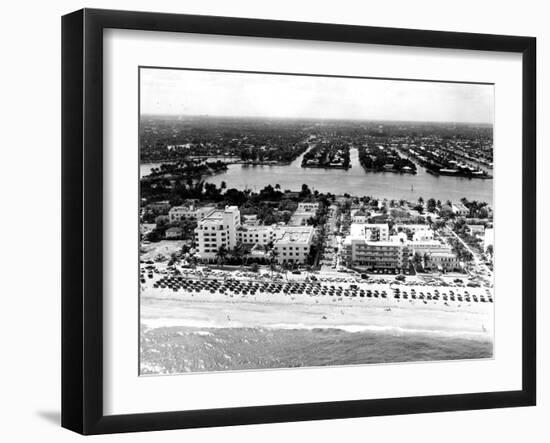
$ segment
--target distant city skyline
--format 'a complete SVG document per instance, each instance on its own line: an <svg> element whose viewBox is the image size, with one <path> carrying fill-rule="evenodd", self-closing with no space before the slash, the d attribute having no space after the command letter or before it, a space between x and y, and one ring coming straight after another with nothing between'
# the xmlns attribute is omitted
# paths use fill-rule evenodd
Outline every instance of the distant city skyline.
<svg viewBox="0 0 550 443"><path fill-rule="evenodd" d="M362 120L409 122L493 124L494 112L494 85L400 80L247 73L169 69L140 68L140 115L198 116L219 117Z"/></svg>

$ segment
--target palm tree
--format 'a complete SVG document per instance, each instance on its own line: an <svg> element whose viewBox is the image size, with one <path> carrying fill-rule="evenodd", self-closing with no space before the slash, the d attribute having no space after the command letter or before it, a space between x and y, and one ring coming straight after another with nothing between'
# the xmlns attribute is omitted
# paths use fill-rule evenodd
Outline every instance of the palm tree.
<svg viewBox="0 0 550 443"><path fill-rule="evenodd" d="M227 248L224 246L226 245L221 245L218 249L216 253L216 257L218 258L218 261L221 265L223 267L226 258L228 253Z"/></svg>
<svg viewBox="0 0 550 443"><path fill-rule="evenodd" d="M285 278L288 282L288 271L292 268L292 264L290 262L286 261L284 261L282 265L283 268L285 272Z"/></svg>
<svg viewBox="0 0 550 443"><path fill-rule="evenodd" d="M273 272L276 268L277 259L278 253L278 251L272 248L271 249L269 253L269 262L271 274L271 278L273 276Z"/></svg>
<svg viewBox="0 0 550 443"><path fill-rule="evenodd" d="M420 265L422 264L422 256L417 252L415 252L412 260L414 265L415 265L415 269Z"/></svg>
<svg viewBox="0 0 550 443"><path fill-rule="evenodd" d="M240 242L236 244L236 245L233 249L232 254L235 258L239 259L242 265L242 260L245 254L245 251L242 243Z"/></svg>
<svg viewBox="0 0 550 443"><path fill-rule="evenodd" d="M309 276L310 276L312 270L312 266L308 265L305 266L306 277L306 281L309 280Z"/></svg>
<svg viewBox="0 0 550 443"><path fill-rule="evenodd" d="M430 254L426 253L425 253L423 255L423 266L425 267L429 264L430 260Z"/></svg>

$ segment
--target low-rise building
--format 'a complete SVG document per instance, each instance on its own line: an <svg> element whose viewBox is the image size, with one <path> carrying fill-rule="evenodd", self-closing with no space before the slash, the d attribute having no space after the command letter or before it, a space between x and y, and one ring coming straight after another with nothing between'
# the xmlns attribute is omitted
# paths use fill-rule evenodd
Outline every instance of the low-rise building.
<svg viewBox="0 0 550 443"><path fill-rule="evenodd" d="M296 212L301 213L311 213L315 214L319 208L319 203L313 202L300 202L297 207Z"/></svg>
<svg viewBox="0 0 550 443"><path fill-rule="evenodd" d="M419 231L422 231L431 230L430 226L427 224L413 224L399 223L394 225L393 229L397 232L403 231L412 233L413 234Z"/></svg>
<svg viewBox="0 0 550 443"><path fill-rule="evenodd" d="M170 209L170 205L169 201L158 201L160 202L155 202L149 203L146 207L149 211L154 211L159 214L166 215Z"/></svg>
<svg viewBox="0 0 550 443"><path fill-rule="evenodd" d="M309 219L315 216L317 211L319 208L319 203L311 202L302 202L298 203L298 207L291 217L288 224L290 226L306 226Z"/></svg>
<svg viewBox="0 0 550 443"><path fill-rule="evenodd" d="M465 217L465 216L469 215L470 211L469 210L463 203L459 202L460 203L453 203L452 206L452 210L454 214Z"/></svg>
<svg viewBox="0 0 550 443"><path fill-rule="evenodd" d="M437 240L428 240L424 241L412 241L408 242L412 254L418 253L423 256L424 254L445 253L452 253L452 248L448 245L441 242Z"/></svg>
<svg viewBox="0 0 550 443"><path fill-rule="evenodd" d="M360 209L355 209L350 211L351 221L352 223L356 223L365 224L368 222L369 215L365 212Z"/></svg>
<svg viewBox="0 0 550 443"><path fill-rule="evenodd" d="M484 235L485 230L485 226L484 225L472 224L467 224L466 227L467 230L470 235L478 236L479 235Z"/></svg>
<svg viewBox="0 0 550 443"><path fill-rule="evenodd" d="M180 239L182 238L183 232L182 228L176 227L171 227L165 231L165 238L168 239Z"/></svg>
<svg viewBox="0 0 550 443"><path fill-rule="evenodd" d="M435 252L430 254L428 259L426 263L426 267L431 270L450 271L458 270L460 268L460 264L459 260L457 256L450 252Z"/></svg>
<svg viewBox="0 0 550 443"><path fill-rule="evenodd" d="M196 221L196 208L192 205L188 206L178 206L172 207L169 211L168 215L171 223L187 220L191 220Z"/></svg>
<svg viewBox="0 0 550 443"><path fill-rule="evenodd" d="M175 206L170 209L168 215L171 223L182 221L197 221L205 217L216 209L214 206L208 206L198 207L192 204L191 205Z"/></svg>
<svg viewBox="0 0 550 443"><path fill-rule="evenodd" d="M152 223L140 223L140 234L141 236L145 236L150 233L156 228L156 224Z"/></svg>

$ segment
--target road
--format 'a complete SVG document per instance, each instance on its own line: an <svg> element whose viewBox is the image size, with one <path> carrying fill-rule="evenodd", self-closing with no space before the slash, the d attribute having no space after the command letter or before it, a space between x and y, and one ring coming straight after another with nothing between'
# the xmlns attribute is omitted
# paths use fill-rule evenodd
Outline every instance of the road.
<svg viewBox="0 0 550 443"><path fill-rule="evenodd" d="M480 256L478 252L474 251L465 241L450 228L446 227L446 230L450 232L456 239L462 243L462 244L472 255L476 268L484 270L487 274L489 279L492 279L492 273L483 260Z"/></svg>

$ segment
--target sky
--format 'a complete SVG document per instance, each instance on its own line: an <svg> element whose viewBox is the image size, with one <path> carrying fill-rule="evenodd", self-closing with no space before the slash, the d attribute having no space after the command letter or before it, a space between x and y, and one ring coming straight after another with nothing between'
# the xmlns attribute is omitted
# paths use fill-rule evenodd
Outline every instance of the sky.
<svg viewBox="0 0 550 443"><path fill-rule="evenodd" d="M195 115L247 117L377 120L451 122L492 123L494 106L494 86L488 85L372 79L362 79L266 74L199 71L168 69L142 68L140 72L140 103L142 115Z"/></svg>

